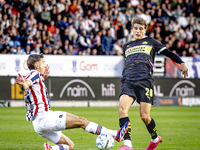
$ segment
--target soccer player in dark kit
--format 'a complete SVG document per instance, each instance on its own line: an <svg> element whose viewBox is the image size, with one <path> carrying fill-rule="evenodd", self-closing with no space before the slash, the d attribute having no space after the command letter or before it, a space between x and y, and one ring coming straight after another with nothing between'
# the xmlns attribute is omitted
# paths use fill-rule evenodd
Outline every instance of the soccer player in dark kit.
<svg viewBox="0 0 200 150"><path fill-rule="evenodd" d="M154 60L156 52L160 54L164 55L170 58L175 62L180 64L180 69L184 77L188 76L188 69L184 62L182 61L180 57L173 53L169 50L162 44L158 41L153 38L145 36L147 26L146 21L142 18L135 18L132 23L133 27L133 41L127 42L123 47L123 51L125 59L125 65L122 76L121 80L122 84L119 102L119 122L120 126L122 126L129 121L128 113L130 108L134 101L137 101L140 105L140 116L146 127L151 136L151 141L149 145L145 150L154 150L161 141L161 137L157 135L157 131L156 126L154 119L150 117L150 111L153 99L153 76L152 78ZM131 125L128 130L124 137L124 144L117 150L133 150L131 140Z"/></svg>

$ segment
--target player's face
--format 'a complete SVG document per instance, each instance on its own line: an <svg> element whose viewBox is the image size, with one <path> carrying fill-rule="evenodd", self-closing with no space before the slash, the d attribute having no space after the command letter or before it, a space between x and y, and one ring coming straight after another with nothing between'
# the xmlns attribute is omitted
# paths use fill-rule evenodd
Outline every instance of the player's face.
<svg viewBox="0 0 200 150"><path fill-rule="evenodd" d="M146 32L145 25L138 24L134 24L133 29L133 34L134 40L138 40L143 38L144 37Z"/></svg>
<svg viewBox="0 0 200 150"><path fill-rule="evenodd" d="M36 70L37 70L43 75L44 75L46 67L46 66L45 62L43 58L39 58L41 59L37 62L36 63Z"/></svg>

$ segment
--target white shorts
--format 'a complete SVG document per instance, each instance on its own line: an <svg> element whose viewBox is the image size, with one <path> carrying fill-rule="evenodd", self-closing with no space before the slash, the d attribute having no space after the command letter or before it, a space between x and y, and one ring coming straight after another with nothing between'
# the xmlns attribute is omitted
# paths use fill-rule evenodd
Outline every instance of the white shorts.
<svg viewBox="0 0 200 150"><path fill-rule="evenodd" d="M65 130L66 124L66 112L58 111L47 111L49 112L42 113L38 113L35 119L32 121L34 129L38 135L39 135L56 144L59 140L62 134L61 131Z"/></svg>

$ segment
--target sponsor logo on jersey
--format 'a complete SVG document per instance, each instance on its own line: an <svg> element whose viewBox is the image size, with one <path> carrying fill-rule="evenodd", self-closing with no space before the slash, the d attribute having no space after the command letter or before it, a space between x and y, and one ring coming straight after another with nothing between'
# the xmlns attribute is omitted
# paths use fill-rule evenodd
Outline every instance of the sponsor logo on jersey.
<svg viewBox="0 0 200 150"><path fill-rule="evenodd" d="M149 42L145 41L141 44L149 44L147 43Z"/></svg>
<svg viewBox="0 0 200 150"><path fill-rule="evenodd" d="M148 45L138 45L140 46L136 46L128 48L125 52L125 56L127 57L132 54L140 53L144 53L148 55L150 55L151 49L152 51L152 46Z"/></svg>

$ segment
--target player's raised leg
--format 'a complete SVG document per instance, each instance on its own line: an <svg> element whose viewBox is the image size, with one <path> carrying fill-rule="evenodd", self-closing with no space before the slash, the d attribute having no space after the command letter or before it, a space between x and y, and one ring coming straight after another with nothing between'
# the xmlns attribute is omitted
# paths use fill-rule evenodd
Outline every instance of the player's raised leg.
<svg viewBox="0 0 200 150"><path fill-rule="evenodd" d="M145 124L147 129L151 136L151 141L149 145L146 149L147 150L154 150L161 141L162 141L160 136L157 135L157 131L155 121L149 116L151 107L151 104L149 103L141 102L140 105L140 116L142 120Z"/></svg>
<svg viewBox="0 0 200 150"><path fill-rule="evenodd" d="M118 130L114 130L108 129L103 126L100 125L93 122L91 122L86 119L82 117L79 117L69 113L67 113L66 120L66 129L77 128L82 128L86 131L90 133L98 135L102 133L104 133L112 135L115 140L119 142L122 141L124 136L127 131L129 124L129 122L128 122Z"/></svg>

